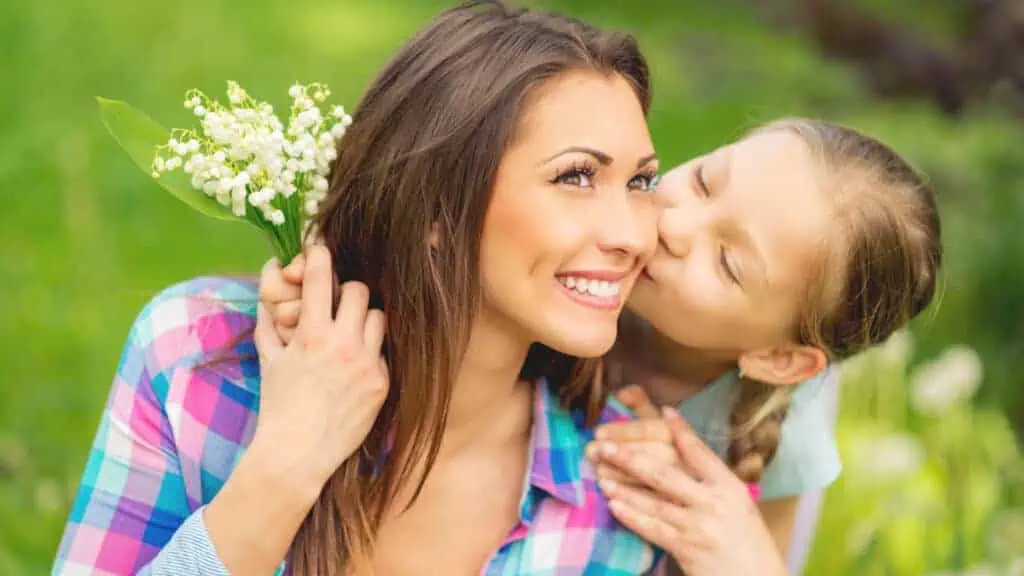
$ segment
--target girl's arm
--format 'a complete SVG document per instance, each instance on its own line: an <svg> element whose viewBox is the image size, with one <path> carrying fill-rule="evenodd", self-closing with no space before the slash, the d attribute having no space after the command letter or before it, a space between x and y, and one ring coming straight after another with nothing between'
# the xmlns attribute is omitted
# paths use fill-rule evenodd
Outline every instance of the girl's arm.
<svg viewBox="0 0 1024 576"><path fill-rule="evenodd" d="M790 548L794 529L796 522L797 510L800 499L797 495L776 500L760 502L758 506L762 517L781 554L786 555Z"/></svg>

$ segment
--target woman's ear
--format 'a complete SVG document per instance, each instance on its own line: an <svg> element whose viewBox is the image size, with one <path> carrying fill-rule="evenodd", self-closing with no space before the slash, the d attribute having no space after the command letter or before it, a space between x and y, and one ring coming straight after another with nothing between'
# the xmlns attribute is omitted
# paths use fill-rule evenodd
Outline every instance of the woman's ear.
<svg viewBox="0 0 1024 576"><path fill-rule="evenodd" d="M827 355L819 348L811 346L789 346L778 348L767 348L744 353L738 362L741 375L768 384L786 386L798 384L811 378L823 371L828 363Z"/></svg>

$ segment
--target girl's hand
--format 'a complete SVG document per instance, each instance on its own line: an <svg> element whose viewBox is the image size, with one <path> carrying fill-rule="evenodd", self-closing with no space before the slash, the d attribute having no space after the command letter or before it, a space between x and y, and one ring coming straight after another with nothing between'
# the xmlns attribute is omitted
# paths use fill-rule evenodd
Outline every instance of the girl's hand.
<svg viewBox="0 0 1024 576"><path fill-rule="evenodd" d="M255 434L250 451L289 466L305 486L318 492L333 472L360 447L370 430L387 396L389 382L386 364L380 354L385 334L385 318L382 311L368 309L369 291L365 285L355 282L343 284L336 318L332 316L332 296L334 277L329 251L322 246L311 246L305 259L297 322L292 340L286 345L275 329L274 321L261 300L255 334L261 369L261 402ZM265 286L281 272L267 265L260 283Z"/></svg>
<svg viewBox="0 0 1024 576"><path fill-rule="evenodd" d="M787 569L751 495L749 488L699 438L674 410L665 409L663 418L682 463L676 466L613 442L603 443L599 450L601 462L640 483L642 487L620 483L607 476L599 477L601 488L609 498L611 511L619 521L645 539L667 551L689 576L707 576L725 574L786 575Z"/></svg>
<svg viewBox="0 0 1024 576"><path fill-rule="evenodd" d="M599 449L603 442L611 442L621 447L626 447L635 452L642 452L648 455L651 459L675 466L683 466L673 442L670 431L660 412L653 404L643 388L633 385L616 392L616 399L635 414L637 419L628 421L604 424L598 427L595 433L595 440L587 446L586 454L595 467L598 477L603 477L621 484L642 487L640 482L619 470L600 461Z"/></svg>

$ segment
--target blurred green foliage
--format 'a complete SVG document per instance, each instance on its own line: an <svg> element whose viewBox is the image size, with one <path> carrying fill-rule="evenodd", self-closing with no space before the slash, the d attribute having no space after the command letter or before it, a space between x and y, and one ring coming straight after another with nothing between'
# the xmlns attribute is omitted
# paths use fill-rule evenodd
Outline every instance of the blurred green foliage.
<svg viewBox="0 0 1024 576"><path fill-rule="evenodd" d="M114 0L99 5L66 1L0 4L0 109L0 243L6 251L0 262L0 354L4 384L0 389L0 574L15 576L47 573L128 327L143 303L163 286L200 274L245 273L257 270L269 248L254 230L205 218L156 188L128 159L99 124L94 96L123 99L148 111L165 126L183 125L188 117L180 102L189 87L220 95L227 79L237 80L259 98L281 106L294 80L328 82L338 101L353 106L372 75L399 43L446 3L439 0L252 1L245 4L220 0L145 3ZM759 122L783 115L813 115L854 124L887 140L932 176L942 203L948 261L941 304L914 325L917 343L907 361L932 357L951 344L967 343L979 351L985 367L984 383L967 414L974 423L1013 415L1018 432L1024 424L1024 397L1018 378L1024 365L1024 235L1016 234L1024 217L1023 122L982 107L958 122L941 117L929 104L873 101L850 66L821 59L806 39L765 25L746 1L684 2L664 0L551 0L543 3L601 24L636 30L652 64L656 97L650 125L666 167L717 146ZM905 484L862 490L854 468L830 493L810 573L914 573L937 566L953 525L868 530L865 512L895 492L969 498L927 474ZM841 428L845 456L851 456L856 439L895 433L909 434L927 446L930 427L883 402L859 403L863 385L846 387ZM932 36L955 33L955 2L871 2L903 21L917 23ZM1010 426L991 433L962 428L964 450L971 451L987 441L1016 450ZM883 370L865 378L878 393L906 389L907 378ZM953 564L979 562L990 555L973 538ZM1019 494L1005 493L984 510L1021 504ZM848 542L855 530L873 534L859 547Z"/></svg>
<svg viewBox="0 0 1024 576"><path fill-rule="evenodd" d="M843 399L838 439L844 459L844 473L829 492L818 528L809 574L1017 574L1024 566L1024 460L1009 422L1001 411L972 405L972 399L985 377L985 367L974 349L956 344L912 367L909 363L914 354L914 339L907 333L900 333L889 342L844 364L842 373Z"/></svg>

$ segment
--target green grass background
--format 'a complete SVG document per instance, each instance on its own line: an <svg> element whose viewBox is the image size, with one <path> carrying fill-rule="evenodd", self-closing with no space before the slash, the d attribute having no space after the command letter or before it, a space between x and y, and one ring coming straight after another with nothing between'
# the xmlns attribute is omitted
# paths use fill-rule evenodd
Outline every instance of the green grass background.
<svg viewBox="0 0 1024 576"><path fill-rule="evenodd" d="M371 77L400 43L447 2L435 0L284 0L144 2L124 0L90 3L56 0L48 2L4 2L0 11L0 241L0 574L15 576L47 573L128 327L143 303L164 286L195 275L256 271L269 248L251 228L206 219L155 187L124 155L98 122L94 96L128 100L170 127L191 122L180 102L189 87L220 95L227 79L237 80L253 94L280 107L292 82L328 82L336 100L353 106ZM1021 121L981 106L968 118L953 122L920 103L881 103L869 98L851 67L822 59L805 40L759 21L750 1L552 1L543 3L606 25L637 31L653 67L656 97L650 125L666 167L727 141L760 121L787 114L815 115L852 123L884 138L933 175L941 197L949 257L941 306L915 325L918 343L911 363L958 341L977 347L985 361L987 379L975 404L977 412L1020 415L1024 402L1020 381L1024 344L1024 238L1018 231L1024 211L1024 149ZM814 552L819 573L865 573L877 567L856 569L846 539L853 521L840 512L849 499L841 484L830 496L825 522ZM921 0L901 3L873 2L876 7L939 38L950 33L949 14ZM868 408L843 414L844 431L883 417ZM896 377L890 386L906 386Z"/></svg>

